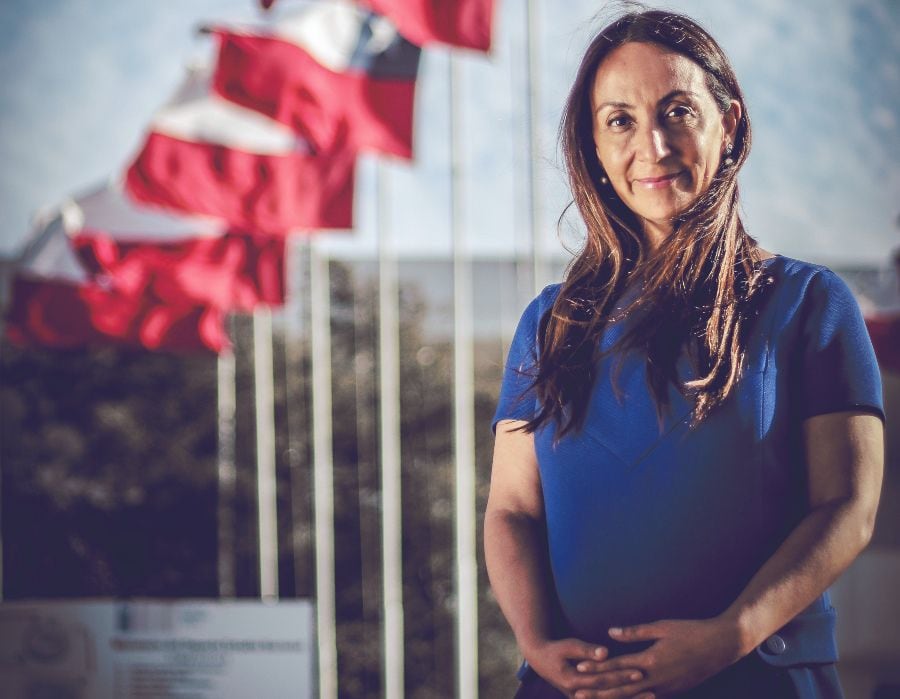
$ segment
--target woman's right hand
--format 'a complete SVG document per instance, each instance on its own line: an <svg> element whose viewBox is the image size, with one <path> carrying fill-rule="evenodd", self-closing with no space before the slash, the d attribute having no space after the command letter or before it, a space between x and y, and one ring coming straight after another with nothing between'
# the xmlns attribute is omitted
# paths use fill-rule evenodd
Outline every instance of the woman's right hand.
<svg viewBox="0 0 900 699"><path fill-rule="evenodd" d="M643 679L643 673L636 669L621 669L599 673L593 670L582 671L578 669L578 665L587 660L589 666L607 658L608 652L606 648L573 638L537 642L522 650L526 660L531 668L543 679L570 699L589 699L598 691L620 690L615 695L624 699L654 699L654 694L633 687Z"/></svg>

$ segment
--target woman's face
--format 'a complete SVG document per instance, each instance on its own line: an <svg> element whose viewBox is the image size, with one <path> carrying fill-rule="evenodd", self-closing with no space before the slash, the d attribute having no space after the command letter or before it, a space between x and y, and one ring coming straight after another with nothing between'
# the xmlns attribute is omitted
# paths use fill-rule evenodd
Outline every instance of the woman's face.
<svg viewBox="0 0 900 699"><path fill-rule="evenodd" d="M615 49L601 63L595 75L591 95L593 134L597 155L609 181L618 196L638 216L651 247L656 248L671 231L673 219L691 205L709 185L720 164L727 144L732 143L740 115L740 104L735 100L724 114L720 111L707 87L703 69L688 58L653 44L630 42Z"/></svg>

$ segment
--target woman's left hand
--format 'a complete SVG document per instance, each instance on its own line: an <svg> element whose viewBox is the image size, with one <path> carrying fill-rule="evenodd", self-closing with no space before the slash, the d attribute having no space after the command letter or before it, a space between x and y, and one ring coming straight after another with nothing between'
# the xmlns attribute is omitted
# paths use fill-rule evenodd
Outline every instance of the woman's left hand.
<svg viewBox="0 0 900 699"><path fill-rule="evenodd" d="M609 629L610 637L622 643L653 642L651 646L640 652L623 655L601 662L581 661L576 668L583 672L604 672L626 668L643 670L645 679L637 686L642 690L650 691L658 698L690 689L734 663L744 655L735 626L720 618L704 620L666 620L618 629ZM575 695L577 699L618 699L633 695L634 687L626 694L621 692L623 688L580 691Z"/></svg>

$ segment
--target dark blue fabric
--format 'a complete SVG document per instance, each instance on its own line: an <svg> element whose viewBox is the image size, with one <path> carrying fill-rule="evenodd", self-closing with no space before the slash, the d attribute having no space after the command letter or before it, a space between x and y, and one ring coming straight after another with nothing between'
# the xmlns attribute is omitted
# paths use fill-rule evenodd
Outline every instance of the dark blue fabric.
<svg viewBox="0 0 900 699"><path fill-rule="evenodd" d="M534 438L543 491L551 564L565 632L586 640L609 644L613 652L622 652L605 633L609 627L669 618L707 618L725 610L804 515L806 488L800 423L811 415L859 409L883 416L880 373L860 312L848 286L828 268L777 255L765 263L775 280L748 338L746 370L734 393L694 430L689 430L690 403L672 386L669 394L672 410L660 426L646 383L643 357L632 355L624 359L618 379L622 402L614 395L611 382L612 357L601 362L583 431L555 442L552 425L537 431ZM550 285L524 312L510 350L494 424L503 419L527 419L535 414L535 398L528 390L533 373L538 323L560 290ZM605 349L621 334L625 320L608 328L601 343ZM678 364L681 377L693 375L686 356Z"/></svg>
<svg viewBox="0 0 900 699"><path fill-rule="evenodd" d="M769 666L788 667L818 663L837 662L838 654L834 636L836 613L829 600L827 595L823 595L813 606L796 617L758 647L756 652Z"/></svg>
<svg viewBox="0 0 900 699"><path fill-rule="evenodd" d="M350 60L348 69L367 73L371 78L387 80L415 80L418 71L421 49L411 43L394 30L394 34L388 44L375 40L374 25L388 20L373 12L368 12L360 30L358 41Z"/></svg>

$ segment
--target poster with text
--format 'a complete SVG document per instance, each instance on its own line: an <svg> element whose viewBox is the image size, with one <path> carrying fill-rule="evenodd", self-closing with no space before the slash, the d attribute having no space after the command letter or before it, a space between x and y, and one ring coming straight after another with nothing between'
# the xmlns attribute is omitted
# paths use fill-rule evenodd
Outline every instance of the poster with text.
<svg viewBox="0 0 900 699"><path fill-rule="evenodd" d="M16 602L0 604L0 686L5 699L160 699L174 696L183 699L229 699L233 698L312 699L314 688L314 611L310 600L292 600L268 603L256 601L128 601L64 601Z"/></svg>

